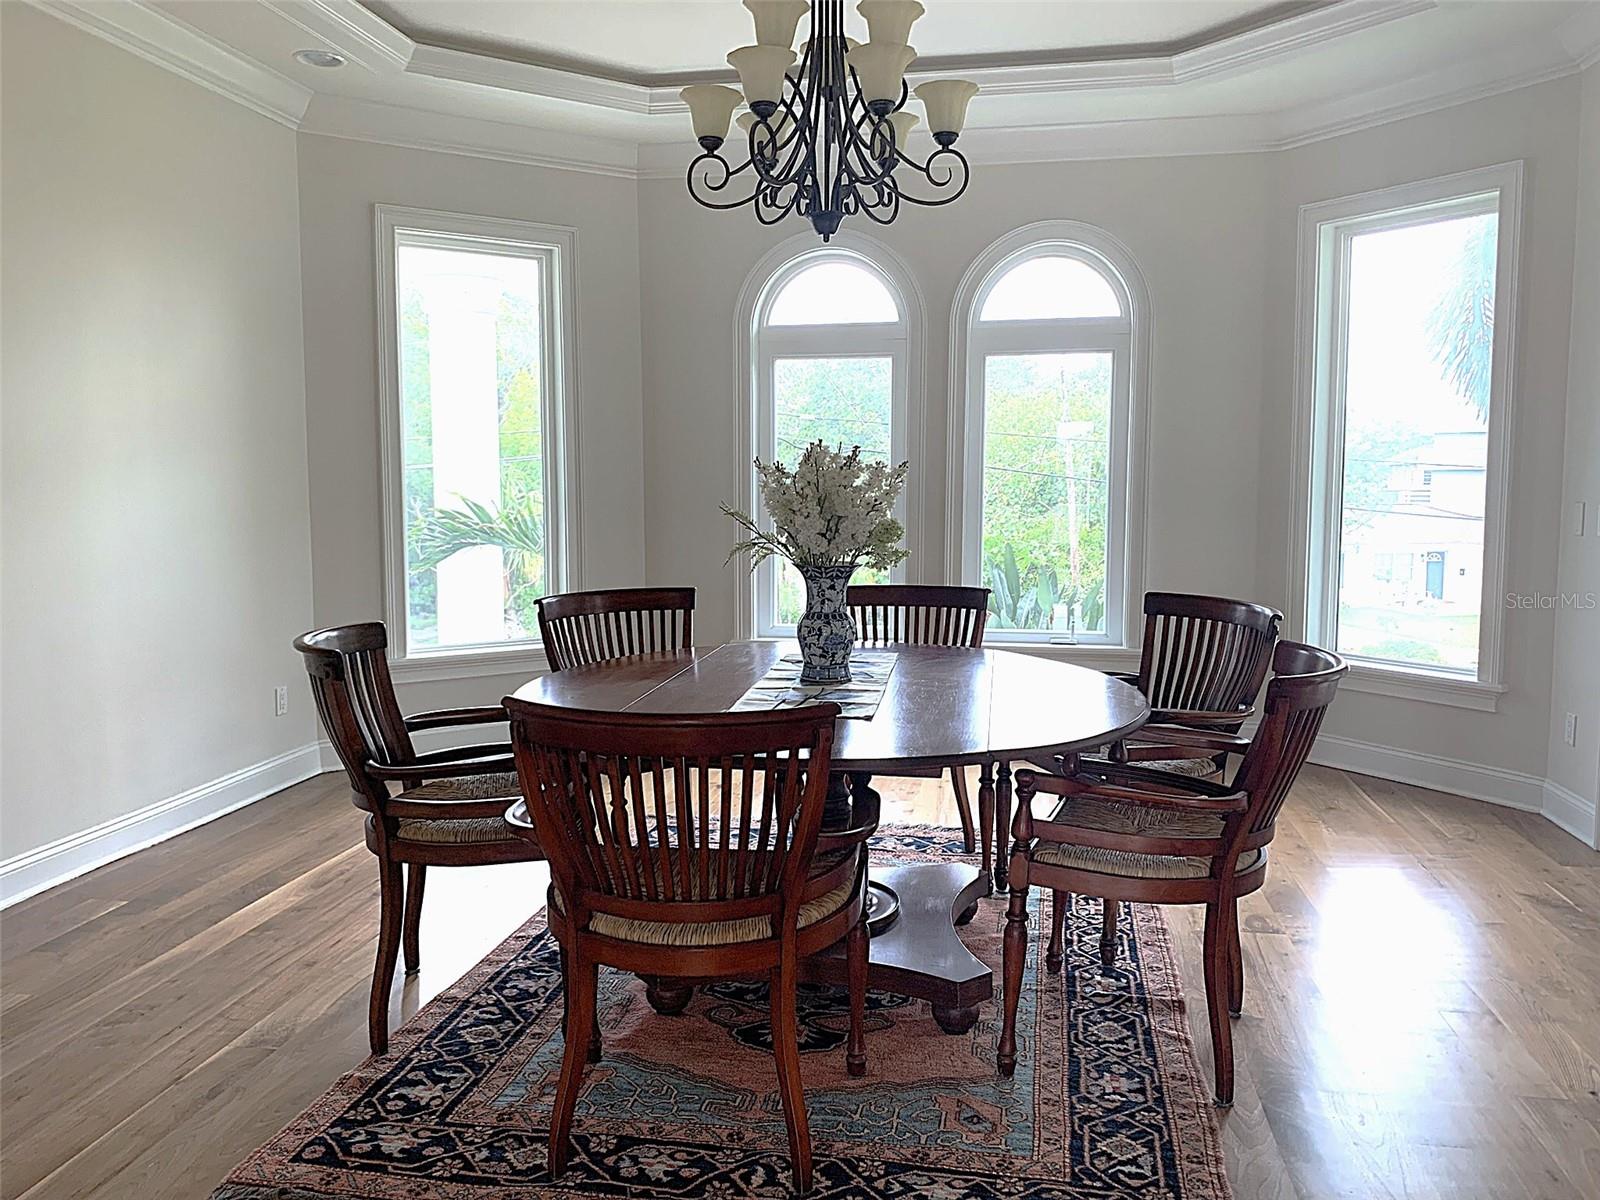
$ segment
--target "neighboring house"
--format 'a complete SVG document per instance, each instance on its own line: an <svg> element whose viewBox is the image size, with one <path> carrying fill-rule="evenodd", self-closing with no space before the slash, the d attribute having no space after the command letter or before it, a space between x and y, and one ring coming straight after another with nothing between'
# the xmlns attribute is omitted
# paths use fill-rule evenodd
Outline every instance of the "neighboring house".
<svg viewBox="0 0 1600 1200"><path fill-rule="evenodd" d="M1365 513L1366 521L1346 528L1343 544L1341 596L1345 603L1387 608L1476 611L1481 598L1487 433L1482 429L1442 432L1423 445L1402 453L1388 476L1386 508Z"/></svg>

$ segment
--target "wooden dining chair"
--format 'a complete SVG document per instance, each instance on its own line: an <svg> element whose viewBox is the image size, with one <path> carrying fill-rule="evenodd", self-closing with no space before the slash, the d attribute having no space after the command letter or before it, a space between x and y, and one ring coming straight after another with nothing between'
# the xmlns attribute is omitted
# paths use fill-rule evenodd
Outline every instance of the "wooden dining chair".
<svg viewBox="0 0 1600 1200"><path fill-rule="evenodd" d="M1261 604L1219 597L1173 592L1149 592L1144 601L1145 622L1139 671L1112 676L1139 688L1153 709L1150 720L1134 735L1109 747L1110 759L1192 777L1220 780L1226 768L1226 753L1207 753L1167 735L1174 730L1197 729L1235 735L1252 714L1277 643L1282 613ZM1101 954L1106 961L1114 953L1118 915L1116 900L1108 900L1103 911Z"/></svg>
<svg viewBox="0 0 1600 1200"><path fill-rule="evenodd" d="M922 645L981 648L987 620L990 590L978 586L868 584L848 587L846 602L856 627L860 645ZM951 766L948 770L962 828L966 853L976 850L974 820L964 766ZM987 787L980 790L979 826L981 830L983 869L987 877L992 861L993 795ZM905 777L937 777L947 769L936 768L920 772L908 772Z"/></svg>
<svg viewBox="0 0 1600 1200"><path fill-rule="evenodd" d="M647 976L694 980L765 975L769 980L774 1055L797 1189L811 1186L812 1154L799 1062L796 988L803 960L845 939L849 998L848 1069L854 1075L865 1073L864 1016L868 937L865 922L866 844L860 840L843 853L816 855L839 706L823 704L776 712L667 715L581 711L506 699L525 807L550 860L549 926L561 946L567 1003L564 1053L549 1135L548 1166L553 1177L564 1169L577 1094L596 1025L597 966L607 965Z"/></svg>
<svg viewBox="0 0 1600 1200"><path fill-rule="evenodd" d="M346 772L355 806L366 812L365 841L378 860L380 885L380 933L369 1004L369 1040L374 1056L387 1051L389 995L402 941L407 974L416 973L420 964L420 924L427 867L537 861L543 857L536 843L517 837L503 819L508 800L520 795L509 742L463 746L422 753L415 751L411 734L425 730L503 722L508 718L501 705L433 711L404 717L395 696L386 658L387 633L382 623L371 622L312 631L293 640L304 658L321 723ZM398 795L390 795L391 781L403 786Z"/></svg>
<svg viewBox="0 0 1600 1200"><path fill-rule="evenodd" d="M1242 1012L1243 972L1236 901L1263 886L1277 815L1311 749L1346 666L1336 654L1297 642L1277 645L1260 725L1251 740L1212 731L1178 730L1172 735L1193 750L1244 755L1229 785L1121 763L1069 760L1062 776L1019 771L1009 877L1009 905L1003 941L1004 1015L996 1065L1004 1076L1014 1073L1017 1053L1016 1021L1027 948L1027 897L1030 886L1052 890L1052 927L1044 968L1053 975L1062 969L1064 919L1072 891L1115 901L1205 905L1204 973L1214 1057L1216 1103L1232 1104L1234 1067L1229 1016ZM1062 798L1047 818L1035 817L1032 802L1039 792Z"/></svg>
<svg viewBox="0 0 1600 1200"><path fill-rule="evenodd" d="M537 601L538 622L551 671L567 670L625 656L692 647L695 588L625 588L566 593L543 597Z"/></svg>

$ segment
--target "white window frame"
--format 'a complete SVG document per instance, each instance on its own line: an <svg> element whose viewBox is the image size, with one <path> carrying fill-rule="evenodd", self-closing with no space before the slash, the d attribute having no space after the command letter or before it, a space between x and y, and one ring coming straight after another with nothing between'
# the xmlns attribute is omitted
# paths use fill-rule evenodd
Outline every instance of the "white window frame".
<svg viewBox="0 0 1600 1200"><path fill-rule="evenodd" d="M960 582L987 587L981 565L984 426L984 361L989 354L1107 352L1113 355L1111 446L1107 461L1114 475L1108 491L1105 633L1069 636L1055 631L988 630L984 641L1057 654L1102 666L1119 667L1136 660L1141 640L1145 537L1146 414L1149 378L1150 301L1144 280L1127 248L1106 230L1078 221L1056 220L1027 225L994 242L968 269L959 286L953 311L947 509L947 560ZM1094 269L1112 289L1123 313L1120 317L982 321L978 317L993 287L1012 269L1030 259L1045 256L1070 257Z"/></svg>
<svg viewBox="0 0 1600 1200"><path fill-rule="evenodd" d="M1349 247L1353 235L1436 221L1454 215L1498 213L1495 313L1488 426L1483 565L1478 665L1475 673L1351 657L1348 689L1492 712L1503 692L1503 602L1512 437L1523 179L1521 160L1302 206L1299 212L1297 269L1295 493L1298 509L1290 531L1290 626L1309 641L1332 646L1336 637L1344 428L1343 332L1348 319Z"/></svg>
<svg viewBox="0 0 1600 1200"><path fill-rule="evenodd" d="M868 236L844 230L821 248L811 234L788 239L764 257L747 279L740 298L736 323L739 411L739 476L735 483L736 504L766 526L768 519L758 493L753 459L772 460L775 443L774 362L780 358L890 357L891 363L891 459L910 461L906 487L895 512L906 528L911 557L889 573L893 581L916 578L922 556L920 511L923 450L921 414L909 399L922 394L922 297L907 266L885 246ZM768 326L765 319L782 288L804 269L829 261L846 262L867 270L882 283L899 309L897 322ZM773 610L777 564L770 560L750 572L747 557L736 561L735 625L739 638L792 638L795 627L777 623Z"/></svg>
<svg viewBox="0 0 1600 1200"><path fill-rule="evenodd" d="M447 250L473 245L502 254L533 258L541 261L543 344L540 381L542 440L545 448L544 495L547 585L552 592L577 588L581 579L576 405L577 383L575 266L577 232L567 227L510 219L381 204L374 205L378 326L378 372L385 611L392 674L398 682L478 676L541 668L545 660L537 634L514 641L437 648L409 646L405 565L405 501L402 435L404 429L399 361L399 300L396 282L396 250L402 232L409 244L427 244L431 239Z"/></svg>

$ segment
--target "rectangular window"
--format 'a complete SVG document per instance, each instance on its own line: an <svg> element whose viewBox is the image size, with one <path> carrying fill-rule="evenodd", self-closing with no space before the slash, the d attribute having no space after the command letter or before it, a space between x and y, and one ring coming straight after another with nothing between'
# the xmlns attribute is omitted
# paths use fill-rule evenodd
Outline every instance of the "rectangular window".
<svg viewBox="0 0 1600 1200"><path fill-rule="evenodd" d="M1495 682L1498 666L1506 386L1515 257L1514 222L1519 174L1514 167L1495 169L1322 207L1326 217L1304 228L1302 253L1315 254L1315 340L1301 349L1312 354L1306 613L1308 635L1372 670L1431 674L1460 680Z"/></svg>
<svg viewBox="0 0 1600 1200"><path fill-rule="evenodd" d="M886 355L824 357L778 357L773 360L775 458L790 465L798 460L808 445L820 439L829 445L860 446L863 458L891 462L893 403L893 357ZM774 572L776 628L794 626L804 611L804 585L797 570L786 561L778 561ZM886 583L888 573L862 568L851 578L854 583Z"/></svg>
<svg viewBox="0 0 1600 1200"><path fill-rule="evenodd" d="M570 234L524 224L379 207L380 294L383 300L386 550L390 571L390 639L399 660L523 648L537 641L536 599L566 585L571 506L565 452L563 399L569 391L561 367L570 360L564 344L564 272L570 269Z"/></svg>
<svg viewBox="0 0 1600 1200"><path fill-rule="evenodd" d="M1105 599L1113 372L1112 352L988 354L983 362L984 418L982 523L983 582L992 589L990 627L998 631L1037 631L1075 639L1081 634L1106 634Z"/></svg>

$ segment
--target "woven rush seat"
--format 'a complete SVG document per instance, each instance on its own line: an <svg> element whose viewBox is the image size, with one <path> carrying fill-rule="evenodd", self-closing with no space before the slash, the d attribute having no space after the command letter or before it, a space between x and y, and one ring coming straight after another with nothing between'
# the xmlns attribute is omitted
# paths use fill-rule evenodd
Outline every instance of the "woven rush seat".
<svg viewBox="0 0 1600 1200"><path fill-rule="evenodd" d="M1214 759L1210 757L1185 757L1183 758L1139 760L1133 765L1191 778L1212 779L1220 778L1221 773Z"/></svg>
<svg viewBox="0 0 1600 1200"><path fill-rule="evenodd" d="M427 801L467 801L518 798L521 794L515 771L480 775L441 778L401 792L396 799Z"/></svg>
<svg viewBox="0 0 1600 1200"><path fill-rule="evenodd" d="M1051 816L1050 821L1096 831L1181 839L1212 840L1222 837L1224 818L1207 812L1187 813L1074 796L1063 801ZM1170 879L1206 878L1210 873L1211 848L1193 856L1159 855L1072 845L1041 839L1034 844L1031 857L1034 862L1131 878ZM1256 867L1265 853L1258 849L1241 853L1235 870L1240 874Z"/></svg>
<svg viewBox="0 0 1600 1200"><path fill-rule="evenodd" d="M398 840L437 844L481 844L516 840L517 835L502 817L427 819L399 818L395 835Z"/></svg>
<svg viewBox="0 0 1600 1200"><path fill-rule="evenodd" d="M772 920L764 915L727 920L689 923L636 920L598 912L591 915L589 929L593 933L619 940L652 945L692 947L708 947L763 940L772 937ZM804 904L799 910L798 927L803 930L824 920L843 909L851 902L856 890L857 882L853 879ZM553 900L558 910L565 912L563 900L558 890L552 889Z"/></svg>

